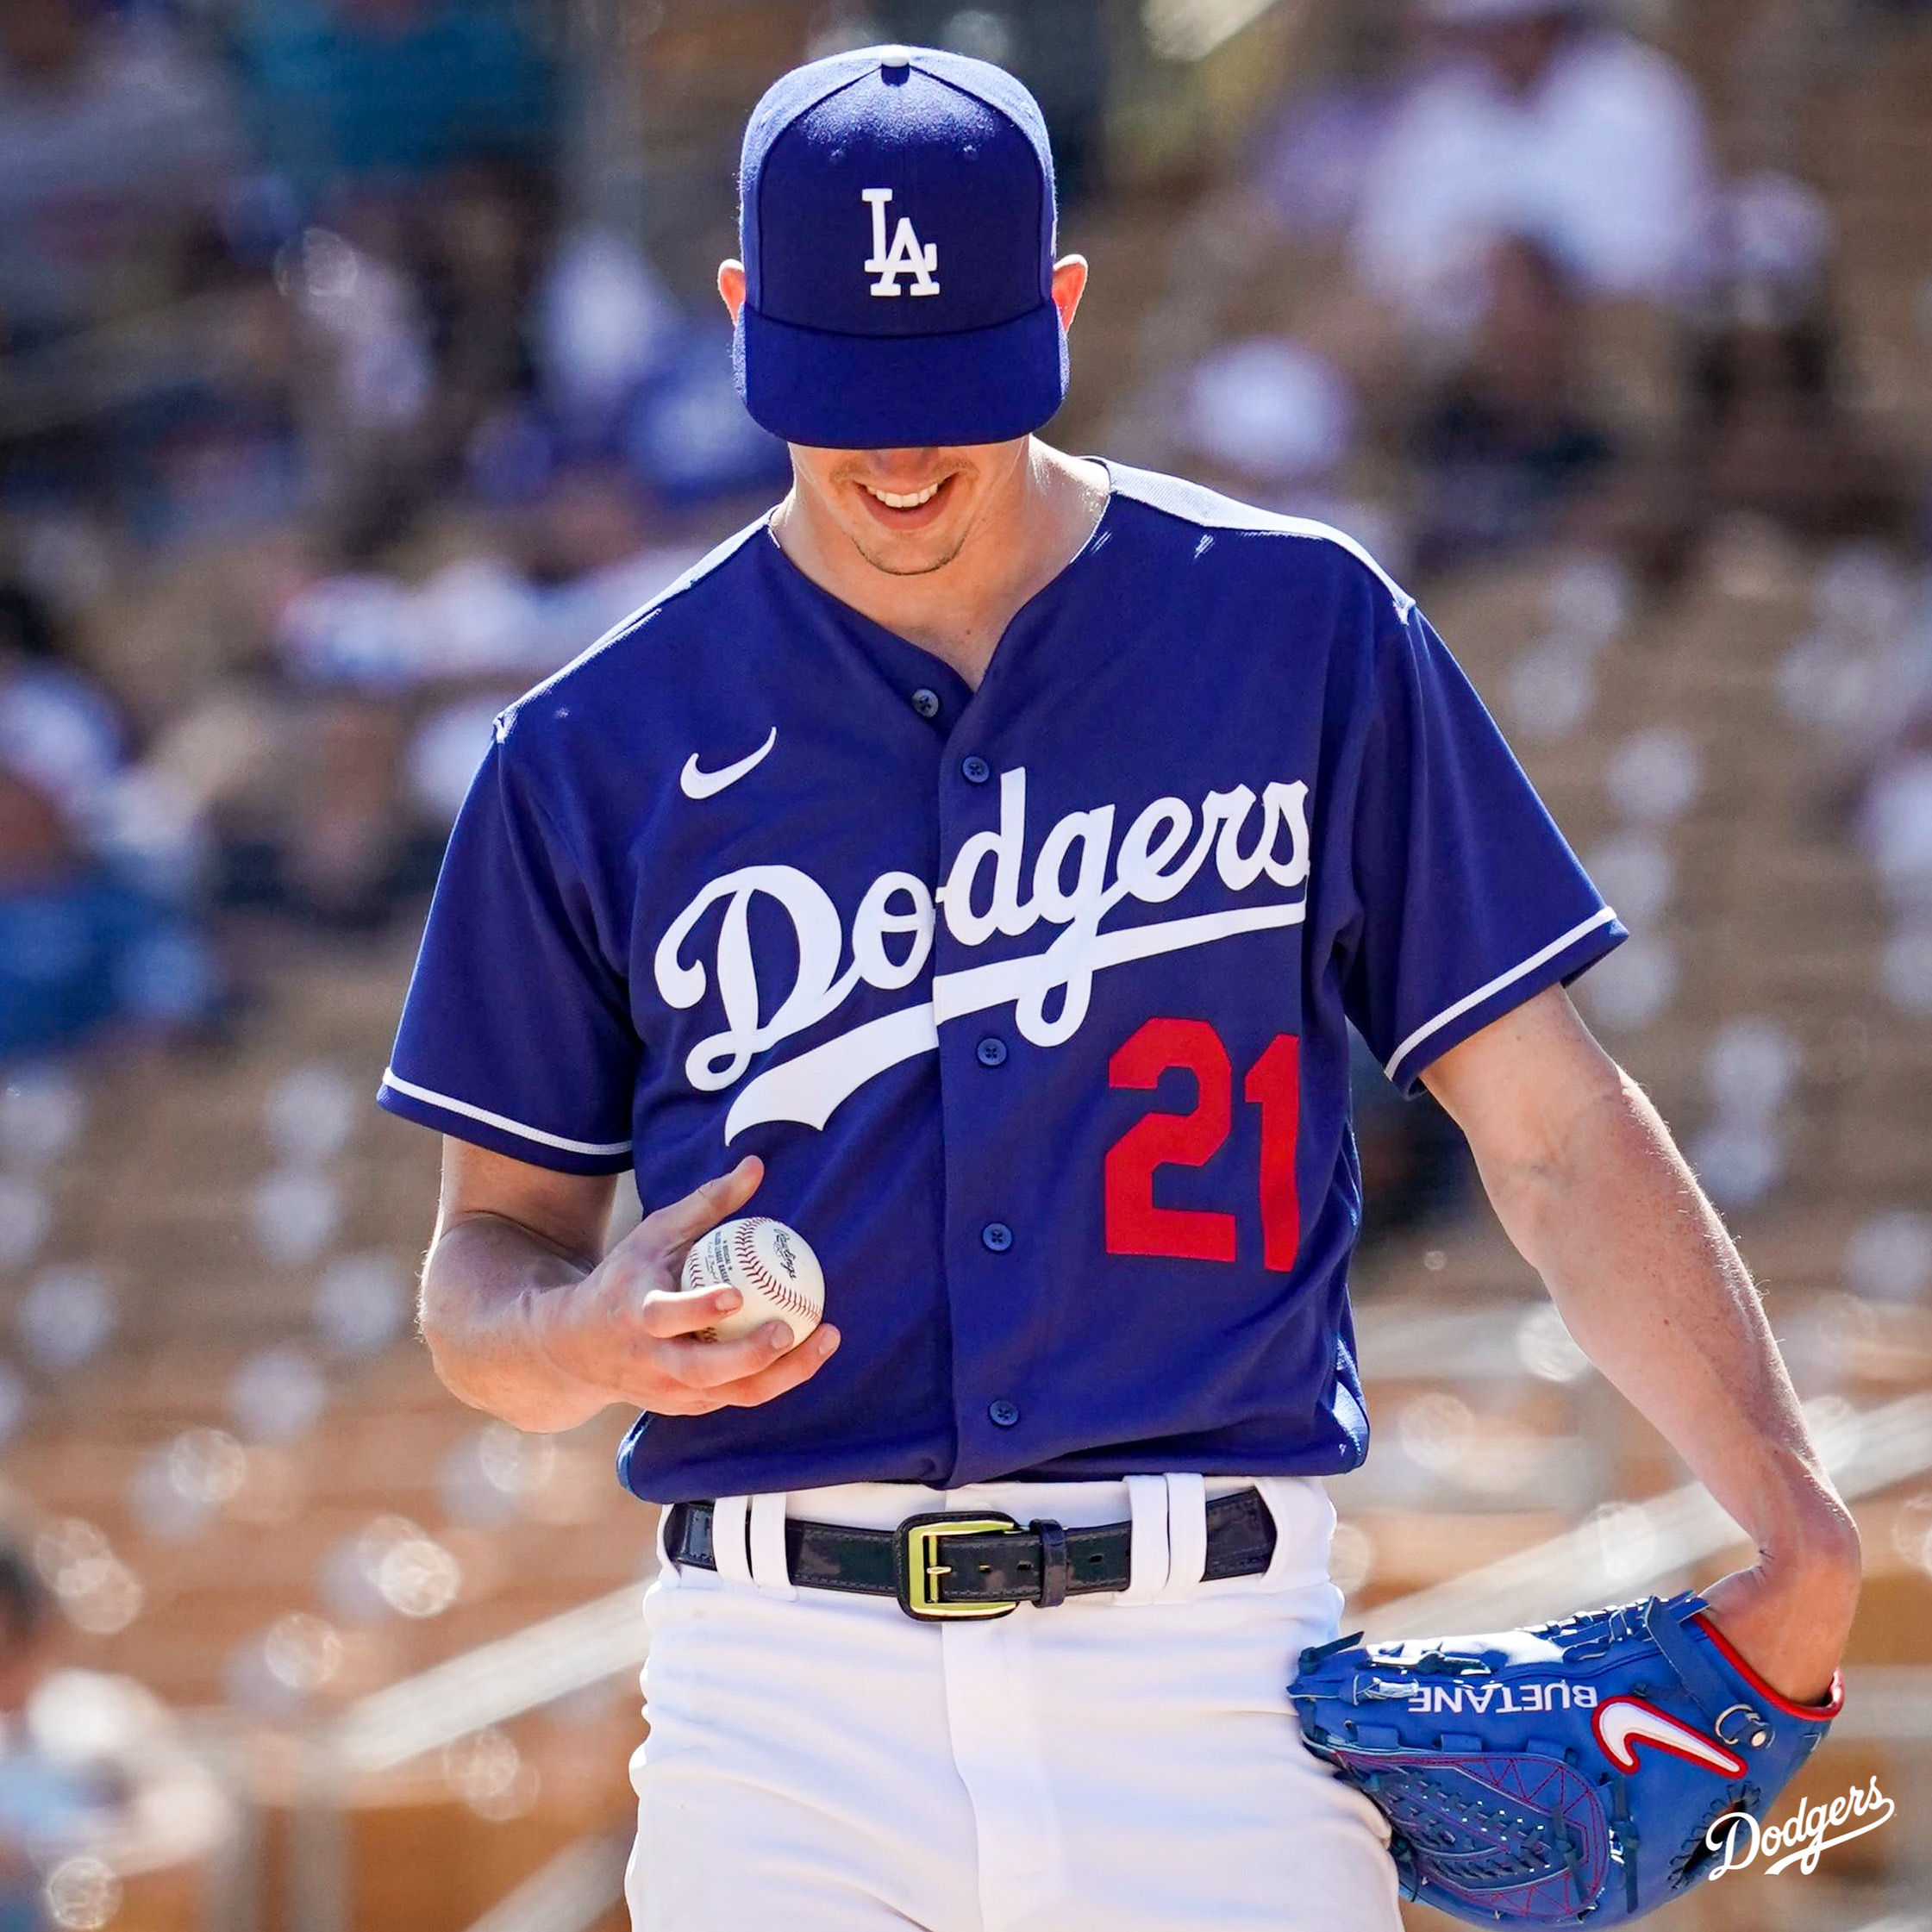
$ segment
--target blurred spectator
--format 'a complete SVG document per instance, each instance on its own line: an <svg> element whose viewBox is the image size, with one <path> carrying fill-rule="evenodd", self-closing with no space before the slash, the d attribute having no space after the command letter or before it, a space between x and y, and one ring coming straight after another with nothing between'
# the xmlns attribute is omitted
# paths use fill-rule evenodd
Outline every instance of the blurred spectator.
<svg viewBox="0 0 1932 1932"><path fill-rule="evenodd" d="M747 449L760 480L783 450L746 417L713 332L697 341L646 259L621 235L592 223L559 232L555 184L547 172L510 155L472 155L407 206L369 198L342 207L343 232L314 225L282 254L277 274L296 309L309 353L303 419L317 501L336 517L361 517L373 496L422 502L466 484L496 504L524 501L558 463L628 454L653 483L699 496L743 480ZM644 435L659 406L679 402L686 369L701 368L705 397L728 421L697 422L680 409L674 463L659 463Z"/></svg>
<svg viewBox="0 0 1932 1932"><path fill-rule="evenodd" d="M106 418L112 487L103 494L129 533L146 547L168 547L253 535L283 522L303 508L313 484L313 466L302 418L315 367L297 310L278 285L270 263L250 264L223 256L207 262L200 278L208 304L203 328L210 368L192 378L162 380Z"/></svg>
<svg viewBox="0 0 1932 1932"><path fill-rule="evenodd" d="M1350 453L1355 432L1355 402L1341 372L1302 344L1260 337L1217 348L1196 366L1188 380L1185 431L1187 442L1215 466L1267 491L1270 507L1287 508L1286 494L1319 486L1339 470Z"/></svg>
<svg viewBox="0 0 1932 1932"><path fill-rule="evenodd" d="M499 529L473 528L432 566L383 544L373 529L357 534L286 600L272 638L277 684L247 700L253 735L216 803L230 902L272 908L335 929L378 931L432 884L444 840L501 707L591 645L695 563L703 547L667 533L621 464L566 463ZM229 745L246 735L236 719L220 727Z"/></svg>
<svg viewBox="0 0 1932 1932"><path fill-rule="evenodd" d="M1829 272L1834 236L1829 211L1816 193L1786 176L1760 175L1740 183L1725 196L1712 223L1711 298L1693 322L1691 343L1691 431L1688 487L1704 515L1731 509L1768 516L1797 535L1818 538L1907 534L1910 514L1909 483L1898 460L1849 405L1840 376Z"/></svg>
<svg viewBox="0 0 1932 1932"><path fill-rule="evenodd" d="M1889 900L1902 911L1922 915L1932 911L1932 709L1928 709L1889 747L1873 773L1860 818L1860 837Z"/></svg>
<svg viewBox="0 0 1932 1932"><path fill-rule="evenodd" d="M1366 174L1353 247L1360 278L1429 334L1461 334L1483 313L1482 275L1496 238L1510 234L1535 237L1591 297L1669 298L1683 290L1705 217L1709 168L1704 114L1691 83L1663 54L1596 22L1589 0L1419 0L1426 18L1441 30L1444 59L1423 72L1393 115Z"/></svg>
<svg viewBox="0 0 1932 1932"><path fill-rule="evenodd" d="M17 586L0 585L0 1061L22 1059L76 1045L114 1024L167 1027L199 1021L212 1004L214 975L198 941L177 915L118 875L97 849L97 836L109 815L122 761L118 727L106 702L78 674L53 660L54 641L44 611Z"/></svg>
<svg viewBox="0 0 1932 1932"><path fill-rule="evenodd" d="M634 480L619 465L585 464L561 471L537 503L522 547L523 566L537 593L540 619L531 642L534 671L545 675L588 647L604 632L655 596L700 560L707 546L665 526Z"/></svg>
<svg viewBox="0 0 1932 1932"><path fill-rule="evenodd" d="M1603 540L1620 544L1666 578L1681 569L1714 521L1738 514L1770 520L1795 537L1819 541L1856 537L1909 540L1914 491L1906 465L1871 414L1859 410L1841 375L1829 272L1834 241L1829 210L1816 192L1788 177L1763 173L1730 186L1715 203L1704 244L1705 291L1685 326L1686 400L1681 426L1667 445L1629 468L1594 515Z"/></svg>
<svg viewBox="0 0 1932 1932"><path fill-rule="evenodd" d="M8 0L0 8L0 341L20 352L103 318L165 299L177 291L195 236L211 227L240 155L234 118L218 71L194 57L155 21L116 21L100 0Z"/></svg>
<svg viewBox="0 0 1932 1932"><path fill-rule="evenodd" d="M677 355L684 329L678 309L648 261L619 234L591 223L564 234L537 291L532 322L533 341L546 408L571 442L591 441L625 411L644 385L665 372Z"/></svg>
<svg viewBox="0 0 1932 1932"><path fill-rule="evenodd" d="M399 775L412 695L424 653L413 592L384 568L391 542L411 535L407 520L387 534L371 518L337 532L333 553L302 583L286 585L264 681L233 689L238 713L228 735L239 750L210 805L222 860L221 896L230 903L281 910L338 930L378 930L435 862L402 805Z"/></svg>
<svg viewBox="0 0 1932 1932"><path fill-rule="evenodd" d="M1856 835L1899 927L1932 930L1932 576L1924 577L1893 606L1880 553L1865 553L1855 573L1840 565L1840 585L1855 591L1861 577L1874 592L1866 611L1853 609L1821 610L1821 628L1794 656L1821 653L1804 684L1786 691L1805 697L1804 714L1814 725L1827 710L1829 688L1816 690L1817 672L1841 678L1849 670L1858 704L1845 717L1857 763ZM1859 616L1878 618L1860 637L1854 628ZM1932 1004L1932 985L1916 1004L1922 1011Z"/></svg>
<svg viewBox="0 0 1932 1932"><path fill-rule="evenodd" d="M128 1680L59 1666L59 1637L66 1622L27 1548L0 1528L0 1932L35 1932L74 1923L69 1911L48 1910L41 1875L77 1853L125 1838L136 1814L136 1793L126 1766L140 1752L152 1766L169 1727L166 1713L153 1697Z"/></svg>
<svg viewBox="0 0 1932 1932"><path fill-rule="evenodd" d="M1296 97L1260 142L1250 172L1253 189L1272 225L1292 239L1308 241L1344 234L1354 225L1369 168L1381 148L1391 111L1400 100L1397 76L1403 0L1360 0L1337 12L1337 41L1329 73L1311 92Z"/></svg>
<svg viewBox="0 0 1932 1932"><path fill-rule="evenodd" d="M53 1778L26 1736L25 1713L31 1697L51 1670L54 1602L22 1549L0 1536L0 1932L40 1932L47 1923L33 1851L43 1835L50 1801L58 1806L66 1794L60 1780Z"/></svg>
<svg viewBox="0 0 1932 1932"><path fill-rule="evenodd" d="M435 441L439 449L460 453L485 416L506 398L527 395L534 386L533 304L553 241L553 186L544 171L513 159L478 157L458 165L423 203L423 290L429 347L435 370Z"/></svg>
<svg viewBox="0 0 1932 1932"><path fill-rule="evenodd" d="M1519 238L1497 244L1490 253L1487 303L1466 355L1445 387L1424 408L1413 435L1417 500L1416 555L1423 570L1547 538L1586 490L1604 477L1614 454L1608 435L1584 412L1579 398L1582 343L1578 293L1558 262L1540 244Z"/></svg>
<svg viewBox="0 0 1932 1932"><path fill-rule="evenodd" d="M295 308L305 362L300 407L309 456L318 469L318 497L338 515L366 514L371 499L383 491L404 498L424 488L422 429L435 402L435 368L420 289L404 268L395 265L404 251L378 203L363 209L390 252L385 254L325 228L309 227L278 261L278 278Z"/></svg>
<svg viewBox="0 0 1932 1932"><path fill-rule="evenodd" d="M447 568L420 587L416 607L428 650L423 675L427 703L405 753L408 797L441 835L453 821L498 710L528 685L568 662L673 582L703 555L703 545L677 541L658 527L631 477L616 464L581 464L560 471L534 505L516 545L519 570L474 560Z"/></svg>
<svg viewBox="0 0 1932 1932"><path fill-rule="evenodd" d="M473 153L547 155L555 131L550 68L510 0L248 0L240 27L241 49L260 141L266 155L314 206L343 187L419 185L440 168Z"/></svg>

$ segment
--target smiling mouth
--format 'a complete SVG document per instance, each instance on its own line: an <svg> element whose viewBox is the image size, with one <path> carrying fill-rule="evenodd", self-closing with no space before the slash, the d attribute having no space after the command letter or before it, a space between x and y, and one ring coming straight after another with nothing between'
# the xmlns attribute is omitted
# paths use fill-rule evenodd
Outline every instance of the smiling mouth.
<svg viewBox="0 0 1932 1932"><path fill-rule="evenodd" d="M897 510L908 510L922 507L936 495L946 479L942 478L917 492L903 494L883 491L870 485L863 485L872 497L889 508Z"/></svg>
<svg viewBox="0 0 1932 1932"><path fill-rule="evenodd" d="M888 490L861 478L852 478L863 497L871 516L883 526L903 530L921 528L945 514L956 472L949 472L922 488L910 491Z"/></svg>

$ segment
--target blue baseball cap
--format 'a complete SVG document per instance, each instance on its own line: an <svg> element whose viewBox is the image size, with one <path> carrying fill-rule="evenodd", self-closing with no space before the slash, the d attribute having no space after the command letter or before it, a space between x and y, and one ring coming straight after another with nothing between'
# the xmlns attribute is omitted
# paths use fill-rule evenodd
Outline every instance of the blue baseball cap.
<svg viewBox="0 0 1932 1932"><path fill-rule="evenodd" d="M1056 217L1053 165L1046 125L1033 96L1014 77L990 63L929 49L885 46L835 55L792 71L766 91L747 126L741 172L741 244L747 288L733 346L738 390L754 420L787 442L840 448L921 447L1010 441L1042 426L1065 399L1068 366L1065 332L1050 294Z"/></svg>

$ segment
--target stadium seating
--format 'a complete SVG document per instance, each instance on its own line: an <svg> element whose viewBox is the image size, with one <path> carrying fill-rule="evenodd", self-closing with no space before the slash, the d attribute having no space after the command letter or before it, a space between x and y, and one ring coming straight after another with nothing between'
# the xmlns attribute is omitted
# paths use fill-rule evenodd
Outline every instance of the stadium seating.
<svg viewBox="0 0 1932 1932"><path fill-rule="evenodd" d="M20 1399L3 1481L34 1509L45 1567L70 1612L73 1662L138 1678L217 1740L260 1819L260 1884L271 1923L456 1932L572 1837L622 1824L637 1707L624 1683L345 1791L353 1893L335 1918L304 1906L301 1739L320 1716L474 1646L643 1579L653 1526L610 1476L618 1416L552 1445L524 1442L444 1395L411 1331L404 1297L433 1210L435 1153L428 1137L371 1109L411 948L355 948L260 938L261 999L230 1049L83 1064L43 1090L41 1127L0 1124L0 1329ZM1932 1260L1915 1279L1912 1215L1932 1199L1932 1029L1882 990L1883 903L1838 811L1839 753L1790 703L1780 676L1815 627L1820 583L1844 561L1747 522L1716 532L1672 588L1637 586L1597 556L1547 555L1433 586L1429 603L1579 850L1632 881L1638 941L1579 1001L1715 1176L1807 1397L1867 1407L1932 1384ZM1363 1611L1541 1542L1583 1517L1681 1483L1682 1466L1539 1318L1535 1281L1481 1210L1385 1246L1358 1279L1378 1458L1337 1489L1345 1522L1337 1568ZM1932 29L1887 27L1883 45L1838 47L1835 79L1805 91L1790 156L1828 191L1841 227L1842 303L1858 383L1901 436L1932 433L1932 363L1924 344ZM1077 446L1147 347L1138 323L1160 290L1162 237L1186 217L1156 196L1093 213L1081 240L1099 266L1070 436ZM1726 1880L1659 1919L1685 1932L1879 1924L1916 1868L1905 1821L1813 1879ZM652 85L680 99L652 161L684 177L717 159L691 129L730 116L790 46L772 9L747 5L655 37ZM1932 1470L1860 1504L1873 1579L1853 1643L1854 1666L1932 1666ZM1760 136L1719 26L1765 13L1739 1L1701 9L1680 50L1711 86L1726 141L1747 156ZM1835 1743L1816 1763L1819 1791L1873 1774L1932 1803L1923 1740ZM193 1885L179 1873L128 1880L118 1926L157 1932L197 1923ZM1379 1368L1374 1336L1462 1315L1462 1352ZM1581 600L1609 615L1596 643L1560 649Z"/></svg>

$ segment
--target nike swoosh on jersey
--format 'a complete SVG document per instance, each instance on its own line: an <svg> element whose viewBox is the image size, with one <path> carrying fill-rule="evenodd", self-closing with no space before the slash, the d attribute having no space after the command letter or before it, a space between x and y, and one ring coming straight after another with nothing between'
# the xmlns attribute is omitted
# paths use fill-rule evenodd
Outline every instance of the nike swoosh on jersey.
<svg viewBox="0 0 1932 1932"><path fill-rule="evenodd" d="M698 753L693 753L686 761L680 776L680 788L689 799L703 800L718 794L747 775L767 756L775 745L778 734L774 725L764 744L746 757L714 772L705 772L699 768Z"/></svg>
<svg viewBox="0 0 1932 1932"><path fill-rule="evenodd" d="M1627 1773L1638 1770L1637 1744L1653 1745L1726 1777L1742 1776L1747 1767L1740 1757L1705 1735L1637 1698L1614 1698L1600 1706L1593 1722L1599 1743L1611 1760Z"/></svg>

